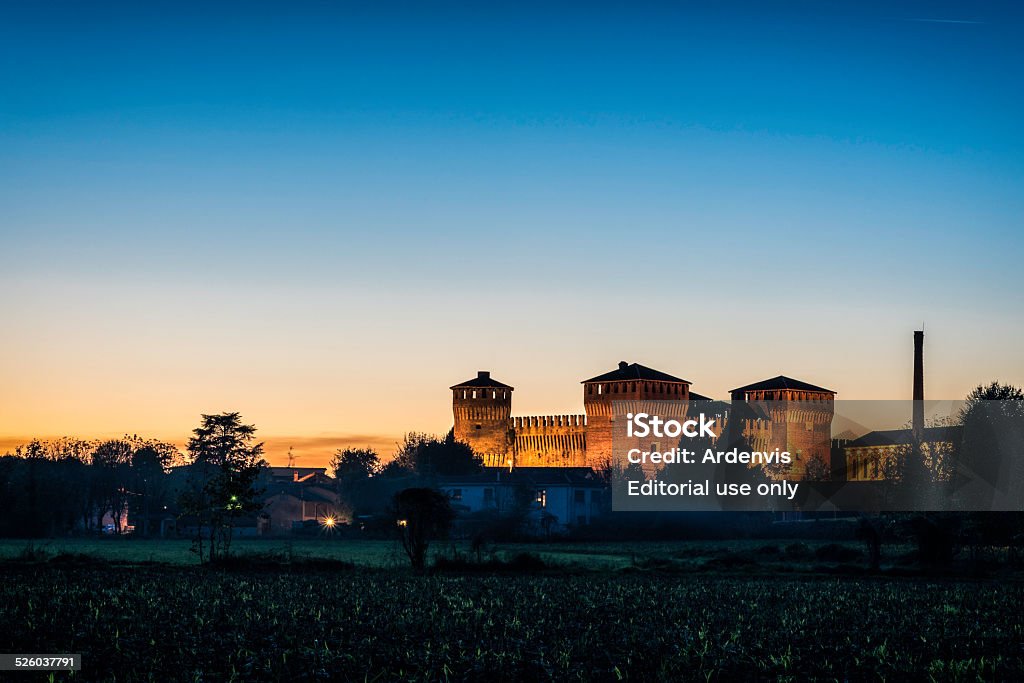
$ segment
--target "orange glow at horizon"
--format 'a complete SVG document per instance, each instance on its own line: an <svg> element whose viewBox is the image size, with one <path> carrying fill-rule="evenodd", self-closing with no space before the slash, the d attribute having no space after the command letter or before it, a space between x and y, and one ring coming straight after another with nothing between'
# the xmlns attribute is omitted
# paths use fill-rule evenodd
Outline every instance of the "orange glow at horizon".
<svg viewBox="0 0 1024 683"><path fill-rule="evenodd" d="M25 306L0 342L0 454L35 437L115 438L130 433L183 445L203 414L238 410L245 422L256 426L270 464L284 465L291 446L300 466L325 466L336 448L371 446L387 460L406 431L444 434L452 425L450 386L484 370L513 387L513 415L575 414L584 411L581 380L614 369L619 360L633 361L690 380L694 392L726 399L731 388L782 374L835 390L839 399L909 399L912 380L912 323L891 310L876 310L872 325L853 325L843 310L822 308L819 322L796 335L750 335L759 323L770 332L774 314L770 310L739 322L726 313L699 310L702 333L682 334L693 327L685 320L665 320L660 312L673 301L636 304L636 321L659 320L658 326L603 321L589 309L521 306L514 295L485 291L339 292L273 287L178 288L174 293L142 287L152 307L138 307L138 290L112 285L25 294ZM977 384L994 380L1024 385L1024 372L1015 343L1024 333L1022 321L1009 317L982 320L982 314L929 324L925 344L925 389L927 399L961 399ZM59 311L62 315L31 316L33 296L40 310ZM629 310L629 299L611 299L612 309ZM453 305L476 314L451 317ZM981 337L976 331L984 321L992 333Z"/></svg>

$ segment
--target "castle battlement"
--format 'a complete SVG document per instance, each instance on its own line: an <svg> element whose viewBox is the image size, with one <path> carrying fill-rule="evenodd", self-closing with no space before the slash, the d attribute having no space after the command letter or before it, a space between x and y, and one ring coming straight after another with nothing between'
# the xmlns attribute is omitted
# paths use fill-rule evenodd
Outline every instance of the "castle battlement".
<svg viewBox="0 0 1024 683"><path fill-rule="evenodd" d="M511 419L511 427L518 432L538 429L559 428L586 428L586 415L582 414L576 414L574 415L519 416L513 416Z"/></svg>
<svg viewBox="0 0 1024 683"><path fill-rule="evenodd" d="M514 435L513 449L513 459L515 464L521 466L586 466L586 443L587 421L586 414L557 415L512 417L510 422L511 430Z"/></svg>

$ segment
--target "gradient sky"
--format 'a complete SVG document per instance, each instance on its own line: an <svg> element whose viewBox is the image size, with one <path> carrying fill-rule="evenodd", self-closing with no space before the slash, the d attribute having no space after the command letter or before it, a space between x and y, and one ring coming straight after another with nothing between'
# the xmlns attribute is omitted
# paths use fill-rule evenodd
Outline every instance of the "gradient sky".
<svg viewBox="0 0 1024 683"><path fill-rule="evenodd" d="M925 323L928 397L960 398L976 383L998 379L1024 385L1024 87L1024 23L1019 2L869 3L849 2L552 3L267 3L3 3L0 13L0 452L32 436L141 434L182 442L204 412L238 410L259 428L276 463L293 444L303 466L318 464L338 445L374 444L386 453L404 430L445 431L451 423L449 386L485 369L516 387L514 414L581 412L581 381L628 359L682 376L700 393L722 396L732 387L783 373L829 387L845 399L909 398L912 330Z"/></svg>

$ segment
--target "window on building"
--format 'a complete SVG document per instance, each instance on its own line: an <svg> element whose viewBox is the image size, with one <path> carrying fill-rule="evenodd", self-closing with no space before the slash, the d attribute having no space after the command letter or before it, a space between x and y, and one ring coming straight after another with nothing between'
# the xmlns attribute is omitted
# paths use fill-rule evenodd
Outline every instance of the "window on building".
<svg viewBox="0 0 1024 683"><path fill-rule="evenodd" d="M535 492L535 502L539 504L540 507L546 507L546 489L540 489Z"/></svg>
<svg viewBox="0 0 1024 683"><path fill-rule="evenodd" d="M479 430L482 429L482 425L480 424L476 424L475 427L475 429Z"/></svg>

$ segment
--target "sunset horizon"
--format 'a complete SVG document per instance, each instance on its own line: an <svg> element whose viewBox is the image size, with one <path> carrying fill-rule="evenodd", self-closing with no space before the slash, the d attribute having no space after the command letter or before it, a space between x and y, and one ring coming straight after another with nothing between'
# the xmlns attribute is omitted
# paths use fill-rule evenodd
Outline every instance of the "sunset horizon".
<svg viewBox="0 0 1024 683"><path fill-rule="evenodd" d="M155 439L175 445L184 456L187 451L187 441L201 414L240 412L243 418L256 426L258 439L265 444L265 457L271 466L287 466L290 454L295 467L327 467L336 452L348 448L369 448L377 452L383 460L388 460L398 451L405 434L420 433L442 436L452 428L451 399L447 384L403 397L423 410L417 418L392 415L386 400L382 399L381 406L365 405L364 409L371 418L364 421L377 425L389 423L379 421L379 413L388 413L392 431L358 431L358 417L333 426L337 429L287 433L268 431L263 424L275 425L273 404L265 405L262 412L244 410L228 405L219 409L210 408L195 412L191 427L184 419L179 429L147 427L144 420L141 427L91 432L66 430L40 431L29 434L0 434L0 454L11 452L34 439L46 441L67 438L95 441L115 440L130 435ZM729 391L740 384L782 374L835 388L838 401L897 401L910 399L910 368L907 333L903 332L903 355L891 363L892 381L879 382L868 378L868 384L888 387L888 396L870 389L851 396L825 372L772 372L724 383L711 392L691 377L692 373L681 373L693 382L693 392L703 391L713 398L727 400ZM547 377L549 389L544 390L519 382L513 415L546 414L573 414L581 412L583 404L579 381L588 373L582 373L581 378L556 387L553 376ZM977 386L994 381L1017 383L1019 379L1004 373L999 377L983 377L958 385L943 376L941 368L928 374L929 401L960 401ZM929 346L929 369L938 358L948 363L950 352L941 339L930 339L931 345L940 347L935 352ZM509 381L514 374L492 369L488 371ZM549 399L553 394L564 400L555 404ZM568 396L574 388L577 394L575 402ZM468 377L476 372L468 370L462 373ZM589 374L602 370L596 367ZM614 367L610 362L604 370Z"/></svg>

